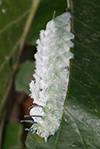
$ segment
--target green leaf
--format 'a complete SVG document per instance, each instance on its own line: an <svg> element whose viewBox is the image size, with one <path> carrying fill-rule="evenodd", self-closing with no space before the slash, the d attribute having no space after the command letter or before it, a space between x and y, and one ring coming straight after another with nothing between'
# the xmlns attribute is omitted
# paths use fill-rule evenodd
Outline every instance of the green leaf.
<svg viewBox="0 0 100 149"><path fill-rule="evenodd" d="M34 5L32 0L18 1L14 0L12 1L9 0L5 1L0 1L0 45L0 53L1 51L0 58L0 102L0 123L3 123L0 125L2 125L0 133L0 142L2 139L2 130L5 120L6 116L8 119L8 116L11 110L14 103L14 99L18 99L16 98L15 89L14 78L16 71L19 66L21 55L22 57L23 48L28 30L30 26L32 19L34 16L36 10L39 3L39 0L34 1ZM28 20L27 19L27 18L29 11L30 13ZM31 12L30 10L32 4L32 7ZM15 64L11 65L11 63L12 62ZM2 119L4 116L4 120ZM18 137L17 135L17 139L19 139ZM27 21L27 23L26 24L26 19ZM9 102L9 107L8 105ZM1 148L1 143L0 146ZM19 45L19 49L18 47ZM9 83L9 87L8 85Z"/></svg>
<svg viewBox="0 0 100 149"><path fill-rule="evenodd" d="M23 130L21 125L13 124L9 124L7 125L6 125L3 142L3 147L1 148L6 149L11 149L9 148L17 149L22 147L21 139L22 131Z"/></svg>
<svg viewBox="0 0 100 149"><path fill-rule="evenodd" d="M32 79L33 79L32 75L34 72L35 67L35 63L33 62L27 61L25 62L20 66L18 71L16 75L15 84L17 92L18 91L25 91L28 95L30 93L29 90L29 84L31 80Z"/></svg>
<svg viewBox="0 0 100 149"><path fill-rule="evenodd" d="M7 87L9 81L9 77L11 73L11 69L9 63L10 58L15 57L16 53L17 55L17 49L20 39L21 36L23 31L23 27L24 27L27 17L28 14L30 9L29 9L31 5L31 0L27 1L27 0L24 1L24 4L23 1L16 0L18 1L14 0L12 1L9 0L5 1L0 1L1 2L0 7L0 21L1 19L0 28L0 63L0 98L0 104L4 95L5 90Z"/></svg>

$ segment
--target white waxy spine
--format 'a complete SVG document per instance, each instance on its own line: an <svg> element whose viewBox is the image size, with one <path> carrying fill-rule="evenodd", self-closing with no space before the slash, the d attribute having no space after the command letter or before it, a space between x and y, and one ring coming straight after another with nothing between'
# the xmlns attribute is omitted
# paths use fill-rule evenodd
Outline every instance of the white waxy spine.
<svg viewBox="0 0 100 149"><path fill-rule="evenodd" d="M34 99L34 103L35 103L41 106L37 106L33 107L30 111L30 115L40 115L43 117L36 117L32 118L38 123L32 125L31 129L43 138L47 141L47 139L50 135L54 135L55 133L58 129L59 128L62 116L63 108L67 90L68 86L69 76L69 59L73 58L73 54L70 52L70 48L73 47L73 43L69 40L74 38L74 36L70 31L70 25L69 20L72 16L69 12L61 15L47 23L46 30L41 30L40 35L40 39L37 40L37 45L38 43L37 49L37 53L35 54L36 62L36 70L34 75L35 81L32 81L30 84L31 97Z"/></svg>

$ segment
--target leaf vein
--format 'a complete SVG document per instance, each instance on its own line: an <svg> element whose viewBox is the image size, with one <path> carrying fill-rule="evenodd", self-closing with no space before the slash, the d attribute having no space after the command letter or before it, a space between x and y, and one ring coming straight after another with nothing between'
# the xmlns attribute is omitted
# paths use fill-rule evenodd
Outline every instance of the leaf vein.
<svg viewBox="0 0 100 149"><path fill-rule="evenodd" d="M30 9L25 12L24 13L22 16L11 22L4 27L0 32L0 35L2 33L10 27L18 22L23 18L29 13Z"/></svg>

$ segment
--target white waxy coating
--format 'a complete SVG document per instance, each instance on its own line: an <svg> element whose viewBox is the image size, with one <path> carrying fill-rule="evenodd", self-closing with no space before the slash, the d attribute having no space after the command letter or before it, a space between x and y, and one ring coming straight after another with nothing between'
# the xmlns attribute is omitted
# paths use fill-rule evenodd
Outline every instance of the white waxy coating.
<svg viewBox="0 0 100 149"><path fill-rule="evenodd" d="M64 103L68 86L69 76L69 68L68 70L69 64L69 59L73 58L73 54L70 52L70 48L73 47L73 43L69 40L74 38L74 36L70 31L70 26L69 19L72 17L70 13L65 13L47 23L46 30L42 30L40 33L40 39L37 40L37 45L38 43L37 49L37 53L35 54L36 62L36 70L34 75L35 81L32 81L30 84L31 97L34 99L34 103L35 103L44 107L37 107L39 106L33 107L30 111L30 115L40 115L43 117L36 117L32 118L37 122L37 124L33 124L31 128L35 132L36 130L36 133L47 141L47 139L50 135L54 135L55 133L58 129L59 128L62 116L63 108Z"/></svg>

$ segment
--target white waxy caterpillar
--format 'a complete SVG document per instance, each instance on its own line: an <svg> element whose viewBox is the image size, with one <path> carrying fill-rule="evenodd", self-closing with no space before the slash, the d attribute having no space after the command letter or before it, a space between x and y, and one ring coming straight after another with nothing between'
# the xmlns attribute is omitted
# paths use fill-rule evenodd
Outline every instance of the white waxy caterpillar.
<svg viewBox="0 0 100 149"><path fill-rule="evenodd" d="M69 21L72 16L71 13L67 12L55 18L48 22L46 26L46 30L41 30L40 33L40 39L38 39L36 43L38 44L37 48L37 52L35 55L36 63L36 67L35 74L32 74L36 81L32 81L30 84L31 97L34 99L34 103L38 104L33 106L32 105L30 112L30 116L34 119L33 124L30 129L25 129L28 130L32 133L36 133L37 134L41 137L45 139L45 143L50 135L54 135L55 133L58 129L60 125L63 111L64 103L68 86L69 78L69 61L72 57L73 59L73 55L70 51L70 48L73 47L73 43L70 40L74 38L74 36L70 31L70 25Z"/></svg>

